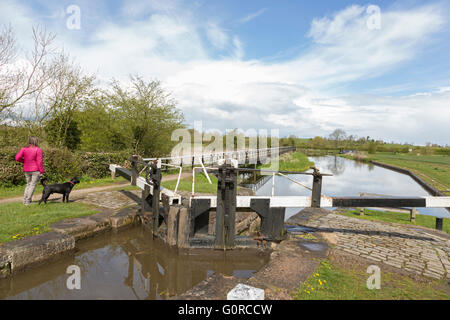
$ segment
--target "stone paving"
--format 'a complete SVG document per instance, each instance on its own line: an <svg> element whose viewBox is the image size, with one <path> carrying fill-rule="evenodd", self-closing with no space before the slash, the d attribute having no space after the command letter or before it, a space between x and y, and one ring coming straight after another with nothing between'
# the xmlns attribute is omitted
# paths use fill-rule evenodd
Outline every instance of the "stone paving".
<svg viewBox="0 0 450 320"><path fill-rule="evenodd" d="M78 198L74 198L74 200L78 200L85 203L90 204L97 206L104 207L112 209L117 209L122 208L126 206L134 205L140 201L141 191L139 190L133 190L131 191L117 191L97 192L91 193L82 197Z"/></svg>
<svg viewBox="0 0 450 320"><path fill-rule="evenodd" d="M332 233L337 236L337 244L335 248L369 259L375 262L381 262L391 266L403 269L410 272L437 279L450 279L450 237L445 234L422 228L358 219L330 213L314 219L305 220L302 225L315 228L317 232Z"/></svg>

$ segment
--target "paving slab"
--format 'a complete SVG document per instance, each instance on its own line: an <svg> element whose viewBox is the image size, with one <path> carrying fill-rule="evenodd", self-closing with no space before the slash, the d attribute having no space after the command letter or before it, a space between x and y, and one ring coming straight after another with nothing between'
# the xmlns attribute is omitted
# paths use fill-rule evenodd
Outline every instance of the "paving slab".
<svg viewBox="0 0 450 320"><path fill-rule="evenodd" d="M353 218L337 214L327 210L321 209L307 208L290 218L287 223L307 227L315 228L320 234L327 233L334 235L337 249L381 263L386 262L386 264L400 268L419 275L435 278L445 279L449 275L450 241L450 236L442 232L421 227Z"/></svg>

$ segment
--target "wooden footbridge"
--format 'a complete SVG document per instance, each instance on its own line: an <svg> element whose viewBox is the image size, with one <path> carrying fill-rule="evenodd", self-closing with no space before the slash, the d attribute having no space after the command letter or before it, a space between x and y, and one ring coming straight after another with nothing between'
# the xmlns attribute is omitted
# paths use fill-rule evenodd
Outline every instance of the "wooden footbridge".
<svg viewBox="0 0 450 320"><path fill-rule="evenodd" d="M279 241L285 237L284 221L286 208L302 208L306 207L323 208L348 207L370 208L435 207L450 207L450 197L390 197L368 196L346 197L328 197L321 193L323 179L332 174L322 173L315 167L312 172L277 171L243 167L249 164L265 163L283 153L294 151L292 147L255 150L242 150L224 153L191 155L174 158L151 158L140 160L135 156L131 157L132 169L130 170L114 165L109 166L112 173L130 180L132 185L138 186L142 190L141 213L152 211L151 228L153 235L163 238L168 244L184 248L205 247L220 249L230 249L243 246L256 246L262 241ZM302 184L286 175L293 174L311 175L313 179L312 187L302 185L312 191L310 196L265 196L237 196L237 178L239 172L257 172L273 176L277 174L283 176L295 183ZM176 190L169 190L161 187L161 172L165 166L179 168L179 177L187 162L193 170L193 189L189 199L182 199ZM261 220L259 239L235 235L235 220L237 211L255 212ZM194 194L195 170L202 170L206 176L211 173L218 177L217 195L199 196ZM215 211L215 235L209 235L210 214ZM436 229L442 230L443 218L436 218Z"/></svg>

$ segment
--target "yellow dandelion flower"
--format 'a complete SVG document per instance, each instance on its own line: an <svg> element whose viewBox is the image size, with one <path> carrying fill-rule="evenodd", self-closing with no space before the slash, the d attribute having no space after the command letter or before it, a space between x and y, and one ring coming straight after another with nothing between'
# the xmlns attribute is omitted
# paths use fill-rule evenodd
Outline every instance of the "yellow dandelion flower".
<svg viewBox="0 0 450 320"><path fill-rule="evenodd" d="M326 280L323 280L324 283L326 283Z"/></svg>
<svg viewBox="0 0 450 320"><path fill-rule="evenodd" d="M322 282L319 278L318 282L319 280L320 285L322 285Z"/></svg>
<svg viewBox="0 0 450 320"><path fill-rule="evenodd" d="M312 286L311 288L312 292L314 289Z"/></svg>

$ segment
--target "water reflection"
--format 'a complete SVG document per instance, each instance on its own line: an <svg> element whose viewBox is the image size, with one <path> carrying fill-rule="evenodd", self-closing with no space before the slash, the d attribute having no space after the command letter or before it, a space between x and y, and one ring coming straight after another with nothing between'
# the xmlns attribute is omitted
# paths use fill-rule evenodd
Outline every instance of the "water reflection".
<svg viewBox="0 0 450 320"><path fill-rule="evenodd" d="M256 251L226 251L196 251L189 254L178 254L177 250L169 248L158 241L153 241L149 233L139 227L116 233L112 232L78 243L79 251L74 256L66 257L48 265L36 269L32 269L11 279L0 280L0 299L144 299L163 299L184 292L197 284L213 273L217 272L242 278L248 278L268 261L268 256ZM81 290L67 290L66 283L69 276L66 272L67 267L74 264L81 268Z"/></svg>
<svg viewBox="0 0 450 320"><path fill-rule="evenodd" d="M389 170L370 164L358 162L335 156L323 156L321 157L309 157L324 173L331 172L335 176L323 178L322 191L326 196L359 196L359 192L382 194L396 196L430 196L427 192L409 176ZM284 196L311 196L311 191L280 176L275 176L275 195ZM420 214L450 218L450 215L445 208L418 208ZM272 191L272 180L270 179L260 186L256 192L257 195L271 195ZM298 181L308 186L312 186L312 177L303 175L289 175L289 177ZM286 219L298 212L299 208L292 208L286 210Z"/></svg>
<svg viewBox="0 0 450 320"><path fill-rule="evenodd" d="M344 158L333 156L335 157L331 157L332 160L328 162L326 167L328 170L328 172L331 172L334 176L338 176L342 174L345 170L345 163Z"/></svg>

